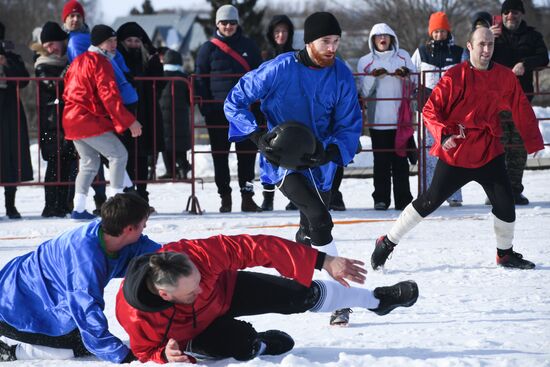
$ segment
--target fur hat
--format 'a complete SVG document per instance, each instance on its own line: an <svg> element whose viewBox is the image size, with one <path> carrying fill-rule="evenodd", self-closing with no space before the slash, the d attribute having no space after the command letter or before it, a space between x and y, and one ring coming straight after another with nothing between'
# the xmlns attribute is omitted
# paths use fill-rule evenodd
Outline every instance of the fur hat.
<svg viewBox="0 0 550 367"><path fill-rule="evenodd" d="M239 16L237 8L232 5L224 5L219 8L218 9L216 13L216 23L217 25L219 21L229 21L233 20L239 22Z"/></svg>
<svg viewBox="0 0 550 367"><path fill-rule="evenodd" d="M110 27L106 25L100 24L95 26L94 26L91 32L91 44L95 46L99 45L108 39L112 37L116 37L116 32Z"/></svg>
<svg viewBox="0 0 550 367"><path fill-rule="evenodd" d="M443 12L435 12L437 13L432 13L429 20L429 28L428 33L430 37L435 30L439 30L440 29L445 30L450 33L451 32L451 28L448 19L447 15Z"/></svg>
<svg viewBox="0 0 550 367"><path fill-rule="evenodd" d="M304 24L304 43L308 44L309 43L314 41L319 38L330 35L336 35L341 36L342 32L337 19L332 13L326 12L316 12L307 17Z"/></svg>
<svg viewBox="0 0 550 367"><path fill-rule="evenodd" d="M85 18L85 14L84 10L82 6L79 2L75 0L72 0L67 2L63 8L62 15L62 22L64 23L66 18L72 13L78 13L82 16L83 20Z"/></svg>
<svg viewBox="0 0 550 367"><path fill-rule="evenodd" d="M134 22L129 22L122 24L117 30L117 37L119 41L122 41L130 37L135 37L139 38L143 40L145 33L143 29L138 23Z"/></svg>
<svg viewBox="0 0 550 367"><path fill-rule="evenodd" d="M524 6L522 0L505 0L502 5L501 9L501 13L503 14L510 10L515 10L519 11L525 15L525 11Z"/></svg>
<svg viewBox="0 0 550 367"><path fill-rule="evenodd" d="M42 44L53 41L62 41L68 38L68 34L60 27L58 23L49 21L44 24L40 33L40 43Z"/></svg>

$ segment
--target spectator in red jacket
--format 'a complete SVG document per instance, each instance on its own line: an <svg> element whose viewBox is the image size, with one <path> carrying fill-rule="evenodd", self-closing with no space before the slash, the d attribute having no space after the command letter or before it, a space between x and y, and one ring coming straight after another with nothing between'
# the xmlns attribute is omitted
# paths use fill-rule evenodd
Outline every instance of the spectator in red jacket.
<svg viewBox="0 0 550 367"><path fill-rule="evenodd" d="M126 149L114 133L122 134L128 128L133 138L141 135L141 124L135 119L134 115L125 108L116 83L114 71L110 61L114 57L117 45L116 32L106 25L97 25L91 30L91 45L87 52L80 55L71 63L65 78L63 125L67 140L72 140L80 157L79 170L75 184L74 210L71 215L72 219L86 220L96 217L86 211L86 198L90 187L99 169L100 163L100 154L108 158L110 170L111 197L123 191L123 184L128 154Z"/></svg>
<svg viewBox="0 0 550 367"><path fill-rule="evenodd" d="M248 235L228 236L219 235L207 239L183 240L165 245L160 252L135 258L129 266L125 280L117 296L116 313L117 319L129 335L131 350L142 362L153 361L158 363L175 362L194 362L194 358L183 353L188 352L219 358L234 358L238 360L248 360L262 354L277 355L291 350L295 342L290 336L278 329L259 333L247 322L235 319L240 316L270 313L292 314L308 311L329 312L339 308L356 306L369 309L379 315L385 315L398 306L411 307L418 297L418 287L414 281L401 282L391 287L379 287L371 291L367 289L350 287L346 280L364 284L365 272L360 261L331 256L307 246L277 237L262 235L252 236ZM274 267L284 278L266 274L237 270L255 266ZM311 280L315 269L324 269L338 282Z"/></svg>
<svg viewBox="0 0 550 367"><path fill-rule="evenodd" d="M497 246L497 264L504 267L530 269L536 266L513 250L515 215L514 195L505 165L504 148L500 140L502 132L499 116L504 111L510 111L528 152L533 153L544 149L543 141L535 114L516 77L510 69L491 61L495 39L489 28L480 27L471 33L467 46L470 53L470 59L449 69L434 89L423 110L424 122L435 140L429 153L439 157L429 189L406 207L388 233L378 239L370 261L374 269L384 265L388 257L402 237L442 204L448 196L469 182L476 181L482 186L493 206L494 224Z"/></svg>

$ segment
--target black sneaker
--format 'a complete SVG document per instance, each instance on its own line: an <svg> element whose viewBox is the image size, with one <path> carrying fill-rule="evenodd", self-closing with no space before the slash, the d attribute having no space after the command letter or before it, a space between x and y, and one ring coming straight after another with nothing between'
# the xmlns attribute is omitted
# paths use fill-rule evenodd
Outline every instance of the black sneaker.
<svg viewBox="0 0 550 367"><path fill-rule="evenodd" d="M309 246L311 246L311 239L302 226L300 226L295 236L295 241L302 244Z"/></svg>
<svg viewBox="0 0 550 367"><path fill-rule="evenodd" d="M385 235L377 239L375 243L375 248L371 256L371 265L374 270L377 270L380 266L384 266L385 262L393 251L396 244L392 243Z"/></svg>
<svg viewBox="0 0 550 367"><path fill-rule="evenodd" d="M266 348L262 354L265 355L278 355L291 351L295 344L293 338L285 332L278 330L269 330L267 331L258 333L258 337L266 346Z"/></svg>
<svg viewBox="0 0 550 367"><path fill-rule="evenodd" d="M334 192L331 198L331 203L330 201L329 208L330 210L339 211L345 211L346 209L345 202L344 204L342 193L338 191Z"/></svg>
<svg viewBox="0 0 550 367"><path fill-rule="evenodd" d="M331 314L330 321L330 325L335 326L347 326L349 323L350 314L354 312L349 308L343 308L345 309L340 309L335 311Z"/></svg>
<svg viewBox="0 0 550 367"><path fill-rule="evenodd" d="M387 314L397 307L410 307L416 302L419 294L417 284L413 281L403 281L392 286L382 287L378 287L373 291L374 296L380 300L379 306L375 309L369 309L372 311L381 316Z"/></svg>
<svg viewBox="0 0 550 367"><path fill-rule="evenodd" d="M294 210L298 210L298 208L294 203L290 202L286 205L285 210L290 211Z"/></svg>
<svg viewBox="0 0 550 367"><path fill-rule="evenodd" d="M521 269L531 269L535 268L535 264L527 260L523 259L522 254L512 251L511 252L502 256L497 255L496 260L498 265L503 267Z"/></svg>
<svg viewBox="0 0 550 367"><path fill-rule="evenodd" d="M516 205L528 205L529 203L529 199L522 194L520 193L514 195L514 201Z"/></svg>
<svg viewBox="0 0 550 367"><path fill-rule="evenodd" d="M0 339L0 362L6 362L13 361L17 360L15 353L15 351L16 345L10 346L2 341Z"/></svg>

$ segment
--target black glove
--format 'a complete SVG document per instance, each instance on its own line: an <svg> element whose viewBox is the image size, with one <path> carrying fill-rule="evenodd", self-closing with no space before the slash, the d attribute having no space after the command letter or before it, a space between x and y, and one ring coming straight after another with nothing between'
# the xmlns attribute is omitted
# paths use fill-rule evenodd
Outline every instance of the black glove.
<svg viewBox="0 0 550 367"><path fill-rule="evenodd" d="M134 355L132 351L129 351L127 355L121 362L121 364L130 363L137 360L139 359Z"/></svg>
<svg viewBox="0 0 550 367"><path fill-rule="evenodd" d="M370 74L375 77L378 77L389 73L388 72L385 68L376 68L378 69L373 69Z"/></svg>
<svg viewBox="0 0 550 367"><path fill-rule="evenodd" d="M273 131L267 132L261 129L255 131L248 136L250 140L254 142L257 146L262 155L272 164L279 167L280 159L279 155L275 154L271 146L270 147L270 142L276 135Z"/></svg>
<svg viewBox="0 0 550 367"><path fill-rule="evenodd" d="M259 143L259 139L264 135L266 131L262 129L259 129L257 130L248 135L249 140L250 139L257 147Z"/></svg>
<svg viewBox="0 0 550 367"><path fill-rule="evenodd" d="M299 169L305 169L318 167L327 164L328 162L337 160L340 154L338 146L333 144L329 145L326 150L321 142L317 141L315 153L313 155L304 157L303 159L304 165Z"/></svg>
<svg viewBox="0 0 550 367"><path fill-rule="evenodd" d="M402 67L397 69L394 72L395 75L401 77L408 77L410 74L410 69L405 66Z"/></svg>

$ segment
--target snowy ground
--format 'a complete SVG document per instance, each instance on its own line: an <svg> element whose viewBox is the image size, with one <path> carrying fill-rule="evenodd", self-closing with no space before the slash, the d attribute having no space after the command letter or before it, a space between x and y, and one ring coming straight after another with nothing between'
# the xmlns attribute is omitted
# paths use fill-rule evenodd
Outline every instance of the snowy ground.
<svg viewBox="0 0 550 367"><path fill-rule="evenodd" d="M277 327L292 335L296 342L295 350L283 356L262 357L243 364L234 360L200 362L212 367L231 366L346 367L353 366L550 366L550 196L547 185L550 180L550 171L527 171L525 177L526 194L532 202L528 207L518 207L515 248L538 265L535 271L504 270L495 266L495 249L490 207L483 205L484 195L478 185L470 184L463 191L465 207L449 208L446 204L409 234L396 249L384 272L375 272L368 268L367 287L372 288L412 278L419 283L420 296L416 305L408 309L398 309L382 318L368 311L355 309L348 329L328 326L328 314L308 314L291 316L269 315L248 318L259 331ZM187 184L150 185L151 201L160 213L150 218L145 233L160 242L209 236L215 234L266 233L293 239L298 219L298 213L283 211L287 202L280 193L276 194L275 211L251 215L239 212L240 200L236 189L233 196L235 213L222 215L216 212L219 204L214 184L208 183L197 191L201 206L207 210L203 216L181 214L191 190ZM334 234L342 255L368 261L376 237L386 232L399 213L391 209L386 212L372 211L372 181L368 179L345 179L342 188L348 211L334 213L335 226ZM25 218L17 222L0 218L0 267L14 257L32 250L42 241L64 230L78 225L66 219L41 219L43 192L38 186L18 189L17 206ZM113 281L106 290L107 315L113 332L123 340L129 339L117 322L113 310L118 281ZM5 366L106 366L111 364L90 359L62 362L58 361L14 362ZM416 177L411 177L412 186L416 191Z"/></svg>

